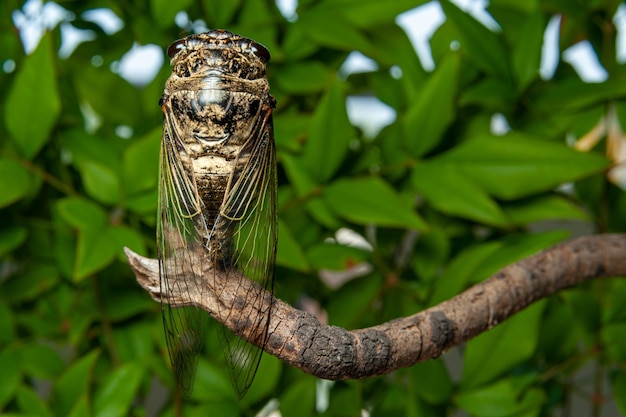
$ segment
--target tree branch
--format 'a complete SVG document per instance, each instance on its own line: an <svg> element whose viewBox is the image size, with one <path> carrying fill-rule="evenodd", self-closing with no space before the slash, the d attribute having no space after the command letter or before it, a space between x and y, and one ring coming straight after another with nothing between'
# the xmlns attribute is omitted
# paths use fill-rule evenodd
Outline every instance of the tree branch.
<svg viewBox="0 0 626 417"><path fill-rule="evenodd" d="M288 364L320 378L335 380L353 379L383 374L440 356L443 352L468 340L503 321L534 302L560 290L596 278L615 276L626 276L626 235L598 235L578 238L554 247L503 268L500 272L451 299L414 315L393 320L373 327L351 331L336 327L322 324L312 315L296 309L278 299L272 298L272 312L269 325L269 340L263 349ZM202 308L243 338L254 344L260 339L247 324L247 318L256 313L248 303L242 302L253 292L256 296L273 297L253 282L241 276L227 280L213 276L213 270L193 271L195 287L191 286L186 276L188 294L173 294L180 305L192 303ZM157 260L141 257L125 247L126 255L139 283L156 300L160 302L159 269ZM223 286L219 301L215 295L207 297L206 287Z"/></svg>

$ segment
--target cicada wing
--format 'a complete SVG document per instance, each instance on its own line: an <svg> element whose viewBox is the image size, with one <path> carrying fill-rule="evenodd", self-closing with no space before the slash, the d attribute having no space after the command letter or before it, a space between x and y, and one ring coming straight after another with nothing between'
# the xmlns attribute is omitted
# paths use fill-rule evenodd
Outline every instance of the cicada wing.
<svg viewBox="0 0 626 417"><path fill-rule="evenodd" d="M216 224L216 228L230 231L232 238L229 251L220 252L221 259L214 259L214 265L222 265L227 276L244 275L272 294L273 290L277 235L276 198L276 163L271 108L267 105L262 111L253 133L243 146L237 157L237 167L229 179L222 206ZM255 317L240 318L242 325L251 326L257 336L256 346L245 341L224 327L223 340L225 357L230 366L232 380L238 395L243 397L252 383L260 362L263 348L268 338L268 328L271 311L271 297L264 297L259 293L248 293L245 303L253 306L258 313Z"/></svg>
<svg viewBox="0 0 626 417"><path fill-rule="evenodd" d="M159 202L157 228L157 238L162 304L162 313L168 351L178 385L187 393L192 392L198 357L203 348L208 328L208 314L199 308L191 305L193 297L203 297L205 294L195 294L189 289L208 291L203 287L188 282L194 277L193 271L203 271L207 258L205 247L203 241L209 234L206 220L203 216L203 203L199 196L190 161L186 153L176 123L176 119L166 103L164 107L165 119L161 146L159 180ZM175 305L187 305L183 307L169 307Z"/></svg>

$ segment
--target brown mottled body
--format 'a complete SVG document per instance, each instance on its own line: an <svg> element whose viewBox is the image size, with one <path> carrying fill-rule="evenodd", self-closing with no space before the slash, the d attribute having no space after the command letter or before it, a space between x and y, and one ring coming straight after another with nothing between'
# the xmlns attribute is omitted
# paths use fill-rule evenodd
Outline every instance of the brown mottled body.
<svg viewBox="0 0 626 417"><path fill-rule="evenodd" d="M269 59L269 52L258 43L223 30L189 36L174 43L168 49L173 70L167 81L161 102L165 118L161 157L158 240L164 323L170 356L180 385L191 390L197 354L201 351L205 324L204 317L195 307L169 309L166 305L169 294L184 292L190 283L173 278L186 271L211 270L225 272L227 276L238 276L241 272L271 292L276 241L275 184L275 161L271 115L274 103L265 74L265 64ZM239 394L243 395L251 383L259 363L261 350L242 344L227 331L224 335L227 359L235 369L233 379ZM264 314L249 319L249 326L257 330L261 349L267 338L267 319L271 306L263 305L264 301L251 295L244 301L261 308ZM221 297L218 285L216 291L205 288L205 297ZM198 303L190 299L185 304L192 306Z"/></svg>

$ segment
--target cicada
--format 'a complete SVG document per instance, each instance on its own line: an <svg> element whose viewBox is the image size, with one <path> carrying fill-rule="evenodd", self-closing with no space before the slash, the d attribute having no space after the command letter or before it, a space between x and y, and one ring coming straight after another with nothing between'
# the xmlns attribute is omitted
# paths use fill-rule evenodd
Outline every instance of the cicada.
<svg viewBox="0 0 626 417"><path fill-rule="evenodd" d="M160 103L164 116L160 161L157 239L163 319L168 351L178 384L188 393L192 388L199 355L203 349L210 316L189 299L184 307L169 307L170 295L184 293L191 278L189 271L209 271L221 277L245 276L271 293L273 287L277 232L276 207L276 167L272 115L276 100L270 95L265 66L270 57L268 50L259 43L224 30L215 30L200 34L188 36L171 44L167 51L171 60L172 74L168 79ZM256 373L267 338L271 298L250 295L244 302L258 304L259 317L246 317L247 326L257 326L261 339L256 346L246 343L225 327L219 330L235 388L241 398L248 389ZM220 289L216 279L216 285L203 287L201 297L220 297Z"/></svg>

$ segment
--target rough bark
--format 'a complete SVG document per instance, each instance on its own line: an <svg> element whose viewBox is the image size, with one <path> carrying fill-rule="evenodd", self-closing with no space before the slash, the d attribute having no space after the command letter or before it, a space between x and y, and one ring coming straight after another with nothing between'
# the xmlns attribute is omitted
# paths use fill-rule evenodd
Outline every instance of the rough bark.
<svg viewBox="0 0 626 417"><path fill-rule="evenodd" d="M414 315L393 320L373 327L350 331L338 327L321 324L313 315L296 309L278 299L272 298L272 312L269 325L269 340L263 349L290 365L320 378L335 380L360 378L388 373L439 356L447 350L462 343L502 322L534 302L562 289L596 278L618 276L626 276L626 235L598 235L578 238L554 247L503 268L500 272L451 299ZM198 305L243 338L254 344L257 335L247 331L246 318L255 313L250 305L241 302L250 291L261 292L267 297L273 297L243 276L215 283L212 271L198 271L193 281L198 285L197 293L202 294L202 286L219 285L225 287L219 300L215 297L193 298ZM139 283L155 300L160 301L158 261L142 257L125 248L127 257ZM189 301L189 294L180 298ZM222 314L230 309L230 315ZM187 287L192 293L197 290Z"/></svg>

